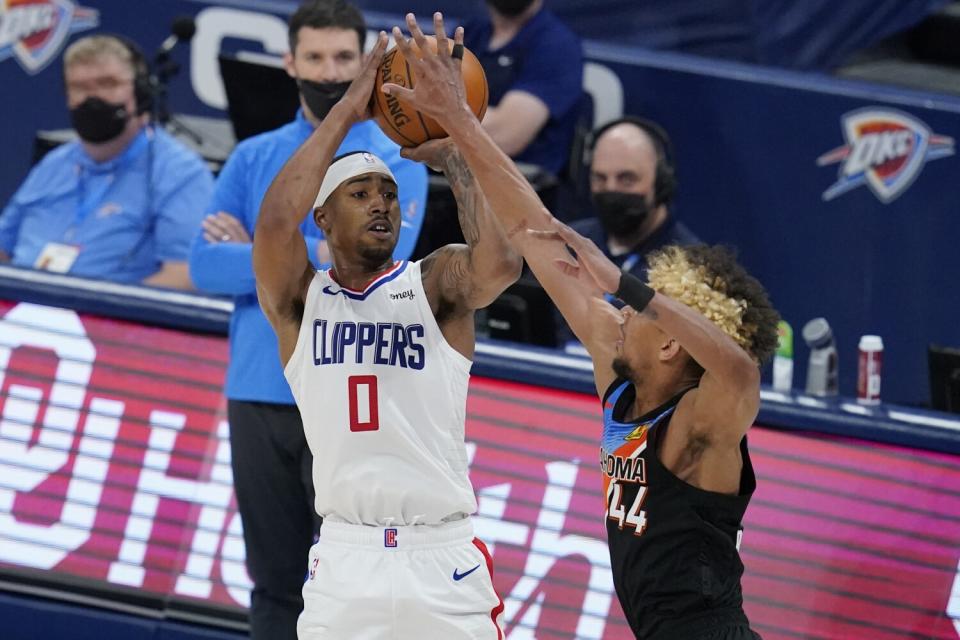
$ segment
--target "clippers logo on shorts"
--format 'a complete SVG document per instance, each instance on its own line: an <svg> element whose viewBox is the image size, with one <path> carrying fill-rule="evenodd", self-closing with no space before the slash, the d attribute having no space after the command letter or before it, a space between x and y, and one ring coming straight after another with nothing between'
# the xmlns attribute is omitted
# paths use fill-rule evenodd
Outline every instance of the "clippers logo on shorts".
<svg viewBox="0 0 960 640"><path fill-rule="evenodd" d="M842 128L846 144L824 154L817 159L818 167L841 163L837 181L822 194L823 200L829 201L865 183L881 202L888 203L899 197L916 179L926 162L954 155L954 140L950 137L933 133L925 123L910 115L896 110L880 108L866 108L847 113L842 118Z"/></svg>
<svg viewBox="0 0 960 640"><path fill-rule="evenodd" d="M0 0L0 61L15 56L22 68L31 75L38 73L44 69L59 52L69 35L99 26L99 10L92 8L79 6L70 0Z"/></svg>
<svg viewBox="0 0 960 640"><path fill-rule="evenodd" d="M397 541L397 528L389 528L384 530L384 546L388 548L395 548L398 546Z"/></svg>

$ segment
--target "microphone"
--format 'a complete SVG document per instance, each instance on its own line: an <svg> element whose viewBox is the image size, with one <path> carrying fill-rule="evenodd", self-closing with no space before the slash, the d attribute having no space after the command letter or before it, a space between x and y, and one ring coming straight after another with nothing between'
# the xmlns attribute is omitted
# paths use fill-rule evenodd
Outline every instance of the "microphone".
<svg viewBox="0 0 960 640"><path fill-rule="evenodd" d="M180 42L188 42L195 35L196 29L196 24L193 16L183 15L174 19L171 29L171 34L162 43L157 53L157 58L165 56Z"/></svg>
<svg viewBox="0 0 960 640"><path fill-rule="evenodd" d="M171 27L171 34L162 43L155 54L153 70L150 76L150 82L152 94L152 104L151 113L153 122L164 125L171 119L167 107L167 87L169 80L179 72L180 65L171 59L170 53L180 42L188 42L194 35L196 31L196 24L194 18L188 15L182 15L175 18Z"/></svg>

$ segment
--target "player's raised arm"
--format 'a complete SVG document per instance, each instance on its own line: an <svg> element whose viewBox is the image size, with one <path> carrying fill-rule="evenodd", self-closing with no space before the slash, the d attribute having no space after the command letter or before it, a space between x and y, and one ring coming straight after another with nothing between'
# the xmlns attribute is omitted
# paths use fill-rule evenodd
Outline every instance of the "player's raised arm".
<svg viewBox="0 0 960 640"><path fill-rule="evenodd" d="M577 256L555 263L560 271L572 277L591 280L601 289L620 298L638 312L646 314L664 333L673 338L704 370L696 393L690 395L688 406L678 409L678 416L685 413L694 431L702 431L714 440L723 439L735 447L756 418L759 409L760 369L754 352L770 352L774 344L772 329L761 336L759 328L776 326L776 312L768 305L754 304L754 312L764 317L743 319L745 302L716 292L704 290L701 295L715 298L710 305L712 319L687 305L657 291L630 274L624 273L591 241L559 221L554 221L552 231L532 231L528 235L544 240L560 241L573 249ZM729 277L739 277L743 283L717 283L718 288L725 290L754 288L759 292L761 287L741 270L728 269ZM663 277L657 268L658 262L667 260L670 252L677 253L680 248L670 248L651 258L651 281ZM688 262L699 250L695 247L682 250ZM669 288L672 283L666 282L660 288Z"/></svg>
<svg viewBox="0 0 960 640"><path fill-rule="evenodd" d="M278 335L282 362L286 362L295 347L306 291L313 273L300 226L314 203L329 165L343 139L353 124L369 117L369 104L378 65L386 48L387 36L382 31L376 45L365 61L362 69L345 94L306 141L286 163L269 188L263 199L254 234L253 259L259 302Z"/></svg>
<svg viewBox="0 0 960 640"><path fill-rule="evenodd" d="M466 101L459 65L446 64L444 56L429 53L426 39L413 14L407 14L405 22L420 50L419 57L411 52L411 45L397 26L393 30L394 40L415 72L416 82L413 90L390 83L385 83L382 90L414 106L417 110L429 115L440 123L457 145L477 179L493 210L511 238L523 242L523 236L518 232L527 228L547 228L552 217L542 204L536 193L516 167L482 128ZM444 30L442 14L434 13L434 27L438 40L443 36ZM463 29L459 26L454 35L454 50L463 46Z"/></svg>
<svg viewBox="0 0 960 640"><path fill-rule="evenodd" d="M384 84L383 89L436 120L448 133L455 143L511 243L518 249L579 338L590 348L603 336L604 341L616 319L613 315L602 315L601 327L597 326L597 315L591 313L592 298L599 296L599 290L572 286L552 265L553 260L564 257L566 250L560 245L531 241L524 232L528 229L549 229L553 218L543 205L536 193L512 161L489 136L468 106L463 95L459 66L445 64L439 56L426 54L419 58L412 54L405 56L417 76L413 90L393 84ZM408 29L419 44L425 40L412 13L406 19ZM394 28L393 33L397 45L405 53L411 47L398 28ZM434 15L434 26L438 39L443 32L442 16L438 13ZM454 35L455 46L462 46L463 36L461 28ZM603 380L613 375L608 368L600 367ZM422 52L430 49L418 44Z"/></svg>
<svg viewBox="0 0 960 640"><path fill-rule="evenodd" d="M467 245L448 245L439 249L425 259L425 270L425 287L437 289L441 298L470 310L482 308L488 305L519 277L523 260L513 247L490 210L486 199L469 168L451 140L447 139L430 141L413 149L405 149L401 152L404 157L423 162L444 173L448 180L457 203L459 222Z"/></svg>

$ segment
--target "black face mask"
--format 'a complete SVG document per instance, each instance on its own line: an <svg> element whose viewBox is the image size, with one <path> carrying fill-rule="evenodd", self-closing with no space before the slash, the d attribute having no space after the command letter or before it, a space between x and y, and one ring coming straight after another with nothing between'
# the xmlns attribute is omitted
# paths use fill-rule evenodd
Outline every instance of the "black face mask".
<svg viewBox="0 0 960 640"><path fill-rule="evenodd" d="M532 5L534 0L486 0L488 4L494 8L500 14L507 17L513 17L521 14Z"/></svg>
<svg viewBox="0 0 960 640"><path fill-rule="evenodd" d="M299 90L310 111L316 119L321 120L325 118L331 109L344 95L351 83L351 81L322 83L304 79L298 79Z"/></svg>
<svg viewBox="0 0 960 640"><path fill-rule="evenodd" d="M595 213L608 234L615 237L624 237L637 230L649 215L650 210L646 194L641 194L618 192L601 192L593 194L592 198Z"/></svg>
<svg viewBox="0 0 960 640"><path fill-rule="evenodd" d="M131 116L123 103L108 103L100 98L91 96L87 98L77 106L70 110L72 125L82 140L91 143L104 143L112 140L122 134Z"/></svg>

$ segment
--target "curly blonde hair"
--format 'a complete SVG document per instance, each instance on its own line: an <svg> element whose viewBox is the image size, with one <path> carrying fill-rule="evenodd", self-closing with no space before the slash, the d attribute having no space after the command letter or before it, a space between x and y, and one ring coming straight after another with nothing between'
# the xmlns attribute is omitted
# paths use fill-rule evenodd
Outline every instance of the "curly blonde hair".
<svg viewBox="0 0 960 640"><path fill-rule="evenodd" d="M684 247L673 245L652 253L647 257L649 285L657 291L700 312L762 364L775 350L777 342L776 326L780 317L770 304L762 285L737 263L733 251L726 247L701 245Z"/></svg>

